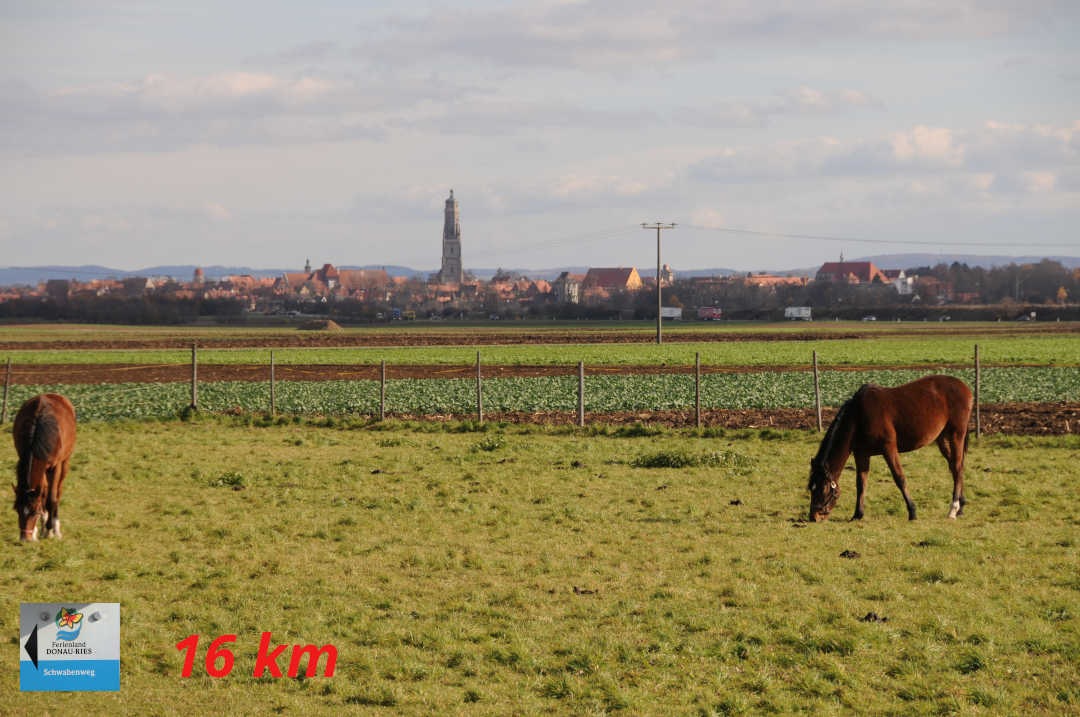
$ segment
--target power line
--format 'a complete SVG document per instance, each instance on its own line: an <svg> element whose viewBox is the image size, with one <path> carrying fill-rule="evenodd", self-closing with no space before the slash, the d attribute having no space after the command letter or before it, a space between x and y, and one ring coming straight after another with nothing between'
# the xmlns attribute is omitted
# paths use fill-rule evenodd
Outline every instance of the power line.
<svg viewBox="0 0 1080 717"><path fill-rule="evenodd" d="M498 252L512 254L525 252L530 250L570 243L583 243L600 241L615 238L629 233L629 225L598 230L585 233L565 236L517 246L510 248L498 248Z"/></svg>
<svg viewBox="0 0 1080 717"><path fill-rule="evenodd" d="M953 241L944 242L938 241L902 239L895 240L832 236L828 235L799 234L756 230L728 227L710 227L689 224L683 227L705 231L713 231L765 237L858 243L904 245L947 246L1006 247L1014 249L1018 247L1018 242L975 242ZM1080 249L1080 245L1073 243L1063 243L1028 241L1024 240L1024 246L1031 246L1067 248L1074 249Z"/></svg>

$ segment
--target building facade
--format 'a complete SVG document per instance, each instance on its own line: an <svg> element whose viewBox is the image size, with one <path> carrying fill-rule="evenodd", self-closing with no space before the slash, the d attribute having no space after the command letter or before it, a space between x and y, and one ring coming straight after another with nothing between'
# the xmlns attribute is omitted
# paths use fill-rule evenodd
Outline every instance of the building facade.
<svg viewBox="0 0 1080 717"><path fill-rule="evenodd" d="M857 261L849 262L842 261L838 262L825 262L815 276L817 281L825 281L854 284L872 283L876 282L885 283L889 282L885 275L871 262L865 261Z"/></svg>
<svg viewBox="0 0 1080 717"><path fill-rule="evenodd" d="M449 197L446 201L444 213L444 228L442 246L442 256L441 269L439 273L439 283L460 285L463 280L460 221L458 206L451 188Z"/></svg>

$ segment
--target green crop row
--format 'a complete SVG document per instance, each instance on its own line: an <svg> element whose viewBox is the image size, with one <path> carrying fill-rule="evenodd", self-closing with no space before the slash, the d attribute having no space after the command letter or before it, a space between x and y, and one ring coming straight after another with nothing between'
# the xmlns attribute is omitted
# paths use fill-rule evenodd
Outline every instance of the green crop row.
<svg viewBox="0 0 1080 717"><path fill-rule="evenodd" d="M19 385L12 387L11 406L41 392L58 392L70 397L83 420L133 419L172 416L190 403L190 385L183 383L123 384ZM801 408L814 406L812 378L808 372L766 372L735 374L705 374L702 379L702 405L708 408L747 409ZM585 403L587 412L681 409L694 407L694 376L687 374L589 376L586 380ZM986 368L982 378L982 401L989 403L1080 401L1080 368ZM366 381L284 382L276 383L276 407L280 412L328 414L375 413L378 409L378 383ZM577 378L568 376L487 379L482 382L484 408L489 411L574 411L577 404ZM475 411L475 381L470 379L391 379L386 384L387 411L424 415ZM269 384L251 382L212 382L199 385L199 404L204 410L258 412L269 409ZM865 382L894 386L927 374L923 371L905 370L825 371L820 375L823 404L838 406ZM971 370L946 371L972 384L974 377Z"/></svg>
<svg viewBox="0 0 1080 717"><path fill-rule="evenodd" d="M975 342L980 343L982 361L987 364L1076 365L1080 358L1080 336L1055 336L982 338L962 337L886 337L871 339L784 341L728 341L651 343L522 344L482 346L359 347L347 348L295 348L274 350L276 364L377 364L383 360L391 364L461 365L475 362L478 349L483 363L502 365L572 365L582 360L588 365L692 365L698 352L704 365L744 365L765 366L808 365L815 349L822 365L931 365L972 363ZM0 354L0 362L9 355L16 366L28 364L183 364L190 361L190 350L18 350ZM269 349L208 349L198 352L201 364L269 364Z"/></svg>

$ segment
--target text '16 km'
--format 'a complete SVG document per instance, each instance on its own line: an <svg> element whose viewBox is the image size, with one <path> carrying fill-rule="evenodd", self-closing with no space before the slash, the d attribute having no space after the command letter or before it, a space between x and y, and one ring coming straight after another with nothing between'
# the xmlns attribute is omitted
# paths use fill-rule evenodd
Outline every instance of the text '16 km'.
<svg viewBox="0 0 1080 717"><path fill-rule="evenodd" d="M306 677L318 676L319 659L325 654L326 658L323 676L333 677L337 658L337 648L329 644L319 647L308 645L292 645L286 675L291 678L297 677L302 659L307 656ZM234 664L234 655L224 644L237 642L236 634L226 634L214 639L207 650L205 658L205 670L208 675L215 678L225 677L232 671ZM272 649L271 632L262 632L252 677L260 678L268 671L271 676L281 678L282 674L277 658L288 649L288 645L277 645ZM193 634L177 643L175 648L185 654L181 677L191 677L200 635Z"/></svg>

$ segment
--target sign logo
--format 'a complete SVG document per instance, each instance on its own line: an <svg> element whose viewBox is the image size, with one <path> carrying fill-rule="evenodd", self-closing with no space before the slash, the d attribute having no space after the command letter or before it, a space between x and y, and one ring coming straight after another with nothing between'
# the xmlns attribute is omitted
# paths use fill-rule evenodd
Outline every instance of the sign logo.
<svg viewBox="0 0 1080 717"><path fill-rule="evenodd" d="M57 638L63 640L73 640L77 638L81 631L83 623L83 613L77 612L76 608L66 608L62 607L56 614L55 619L55 623L57 627Z"/></svg>
<svg viewBox="0 0 1080 717"><path fill-rule="evenodd" d="M120 603L65 603L22 603L20 607L20 690L26 691L119 691L119 657Z"/></svg>

